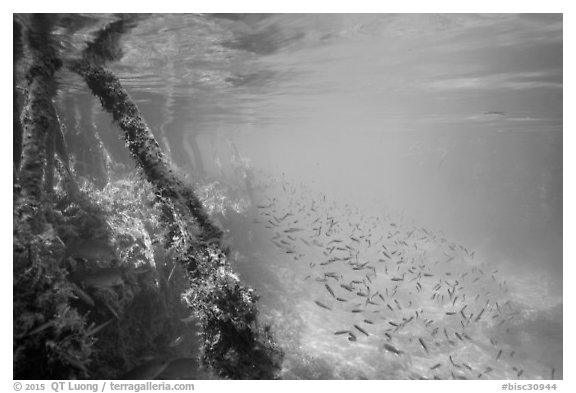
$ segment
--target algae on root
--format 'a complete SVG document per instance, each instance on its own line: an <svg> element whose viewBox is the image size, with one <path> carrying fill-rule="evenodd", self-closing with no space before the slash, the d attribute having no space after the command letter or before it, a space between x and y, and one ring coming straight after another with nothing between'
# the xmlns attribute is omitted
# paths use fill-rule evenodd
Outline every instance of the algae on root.
<svg viewBox="0 0 576 393"><path fill-rule="evenodd" d="M283 353L274 340L269 328L260 328L257 318L256 296L253 290L243 285L232 271L220 244L222 231L211 222L192 186L179 176L161 149L135 104L114 74L102 66L107 60L116 59L121 55L116 43L125 26L117 21L102 30L96 40L89 44L82 57L70 64L70 69L82 76L93 94L99 98L104 109L110 113L123 132L129 150L147 179L156 189L158 198L165 203L167 226L177 223L178 241L175 246L178 261L186 270L190 282L184 298L200 321L203 332L202 360L221 377L237 379L271 379L277 377L281 367ZM113 50L105 49L108 44Z"/></svg>

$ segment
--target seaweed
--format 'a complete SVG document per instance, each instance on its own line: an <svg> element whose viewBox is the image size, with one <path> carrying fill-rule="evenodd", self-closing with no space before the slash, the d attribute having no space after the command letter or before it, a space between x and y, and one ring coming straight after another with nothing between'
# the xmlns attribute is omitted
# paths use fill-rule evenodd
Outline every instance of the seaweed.
<svg viewBox="0 0 576 393"><path fill-rule="evenodd" d="M68 67L80 75L123 131L127 147L137 164L137 174L119 179L107 166L101 166L101 175L89 176L70 166L68 149L64 140L64 127L51 100L58 89L55 76L62 64L53 45L51 32L57 16L31 15L26 37L32 62L26 74L26 103L22 112L24 138L20 173L15 164L14 254L14 377L20 379L119 378L147 362L163 364L169 359L200 357L200 366L222 378L245 379L269 379L278 377L283 357L269 327L258 322L257 295L253 289L243 285L230 267L222 240L222 230L212 222L195 187L180 175L165 156L139 111L114 74L104 68L102 64L122 57L118 41L123 33L135 25L132 16L110 23L85 49L82 58L69 62ZM209 203L219 189L209 185L202 188L204 200ZM76 157L76 169L93 159L85 155ZM85 134L92 131L82 126L74 132Z"/></svg>
<svg viewBox="0 0 576 393"><path fill-rule="evenodd" d="M14 174L15 178L20 165L22 149L22 132L23 134L22 125L20 119L20 114L21 108L20 108L18 91L16 87L17 75L17 66L23 55L22 32L21 24L16 21L13 21L13 158Z"/></svg>

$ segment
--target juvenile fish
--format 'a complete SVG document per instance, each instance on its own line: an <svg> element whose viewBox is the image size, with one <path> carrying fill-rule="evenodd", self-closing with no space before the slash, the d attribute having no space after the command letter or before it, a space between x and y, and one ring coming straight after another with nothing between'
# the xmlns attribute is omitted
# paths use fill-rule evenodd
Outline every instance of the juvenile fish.
<svg viewBox="0 0 576 393"><path fill-rule="evenodd" d="M342 330L334 332L334 335L339 335L352 333L348 330Z"/></svg>
<svg viewBox="0 0 576 393"><path fill-rule="evenodd" d="M404 352L400 350L399 350L393 346L387 343L384 343L383 346L385 349L397 355L400 355Z"/></svg>
<svg viewBox="0 0 576 393"><path fill-rule="evenodd" d="M500 349L496 357L496 360L498 360L502 354L503 350L502 352L502 348L501 351Z"/></svg>
<svg viewBox="0 0 576 393"><path fill-rule="evenodd" d="M315 301L316 305L317 305L322 308L329 310L333 310L331 308L318 301Z"/></svg>
<svg viewBox="0 0 576 393"><path fill-rule="evenodd" d="M87 304L93 307L95 306L95 303L93 299L84 291L75 284L71 282L69 283L73 291L78 298L83 301Z"/></svg>
<svg viewBox="0 0 576 393"><path fill-rule="evenodd" d="M354 325L354 327L362 333L366 335L366 336L370 336L369 335L367 332L357 325Z"/></svg>
<svg viewBox="0 0 576 393"><path fill-rule="evenodd" d="M480 312L475 319L475 322L479 321L481 317L485 310L485 308L483 308Z"/></svg>
<svg viewBox="0 0 576 393"><path fill-rule="evenodd" d="M429 351L422 338L418 338L419 341L422 346L426 352L428 355L429 353Z"/></svg>
<svg viewBox="0 0 576 393"><path fill-rule="evenodd" d="M336 297L333 291L329 285L327 284L325 284L325 287L332 297L336 298Z"/></svg>
<svg viewBox="0 0 576 393"><path fill-rule="evenodd" d="M290 233L302 231L305 229L299 228L290 228L286 230L284 230L284 233Z"/></svg>
<svg viewBox="0 0 576 393"><path fill-rule="evenodd" d="M109 319L109 320L103 323L98 326L95 327L86 333L88 334L86 335L90 336L94 335L103 329L112 322L115 320L113 319Z"/></svg>

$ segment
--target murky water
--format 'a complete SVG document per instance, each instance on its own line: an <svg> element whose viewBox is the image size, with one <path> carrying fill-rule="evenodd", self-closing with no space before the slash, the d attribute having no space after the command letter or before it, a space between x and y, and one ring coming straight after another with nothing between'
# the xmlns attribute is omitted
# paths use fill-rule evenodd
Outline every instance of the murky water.
<svg viewBox="0 0 576 393"><path fill-rule="evenodd" d="M236 184L239 195L255 204L214 216L226 229L233 263L242 278L260 291L263 318L272 323L287 354L284 378L438 378L539 379L562 378L562 16L553 15L361 15L222 15L143 15L121 41L124 57L110 66L133 97L170 158L189 175ZM69 98L83 99L113 160L129 161L110 119L88 95L82 81L65 71L60 77L63 88L58 103L63 108ZM62 18L58 32L63 58L75 57L87 39L114 16L78 15Z"/></svg>

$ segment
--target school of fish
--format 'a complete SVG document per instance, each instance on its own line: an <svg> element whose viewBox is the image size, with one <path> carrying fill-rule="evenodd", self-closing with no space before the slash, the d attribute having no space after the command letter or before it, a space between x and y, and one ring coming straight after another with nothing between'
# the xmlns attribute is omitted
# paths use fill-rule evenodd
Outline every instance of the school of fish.
<svg viewBox="0 0 576 393"><path fill-rule="evenodd" d="M311 293L310 304L317 308L316 312L342 324L333 327L333 336L343 344L359 345L364 339L407 367L414 367L410 379L451 379L544 378L554 375L555 369L523 369L520 357L521 348L514 348L506 338L515 334L514 327L520 312L508 295L509 289L506 281L502 280L496 267L477 260L475 252L450 240L440 231L433 231L418 225L403 216L384 213L378 216L363 214L359 209L329 201L326 195L305 190L303 185L295 186L283 177L270 182L277 190L263 195L258 202L254 222L267 237L276 254L290 261L298 272L306 272L299 279L316 288Z"/></svg>

